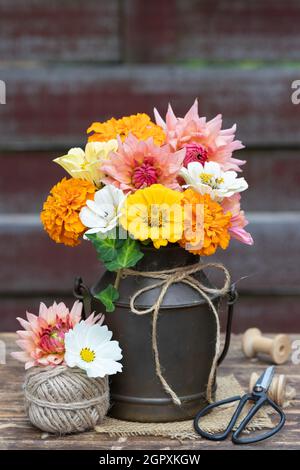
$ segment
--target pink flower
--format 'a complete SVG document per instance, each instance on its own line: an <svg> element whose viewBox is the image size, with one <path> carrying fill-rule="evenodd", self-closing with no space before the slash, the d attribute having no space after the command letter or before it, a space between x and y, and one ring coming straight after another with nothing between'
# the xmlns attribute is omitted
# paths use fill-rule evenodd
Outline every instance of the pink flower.
<svg viewBox="0 0 300 470"><path fill-rule="evenodd" d="M23 351L10 353L14 358L25 363L25 369L35 366L42 365L42 366L63 364L64 360L65 347L64 340L65 333L74 328L75 325L81 321L82 303L76 300L70 312L64 303L54 304L48 308L44 303L40 303L39 314L38 316L26 311L27 321L22 318L16 318L24 329L17 332L19 338L16 342ZM100 320L100 325L105 317L98 315L91 314L86 321L89 324L93 324Z"/></svg>
<svg viewBox="0 0 300 470"><path fill-rule="evenodd" d="M185 158L183 164L183 166L187 168L188 164L192 162L198 162L204 165L204 164L208 159L208 153L206 149L203 145L192 142L192 143L184 145L186 152Z"/></svg>
<svg viewBox="0 0 300 470"><path fill-rule="evenodd" d="M185 148L179 151L173 152L167 144L160 147L155 145L151 137L145 141L139 141L134 135L129 135L123 143L119 140L119 146L117 152L112 152L109 159L102 165L101 170L107 175L102 181L106 184L113 184L124 192L128 192L147 187L153 184L161 184L172 189L180 189L177 180L177 176L182 166L185 155Z"/></svg>
<svg viewBox="0 0 300 470"><path fill-rule="evenodd" d="M241 242L248 245L253 245L254 242L250 233L246 232L244 228L248 223L247 219L245 218L244 211L240 210L240 199L241 197L239 193L237 193L232 196L228 198L224 198L221 204L223 208L224 212L230 211L232 215L231 222L231 227L228 229L232 237L235 238Z"/></svg>
<svg viewBox="0 0 300 470"><path fill-rule="evenodd" d="M234 150L245 148L239 140L235 140L236 124L229 129L222 130L222 115L218 115L210 121L206 121L206 117L199 117L198 110L198 101L196 99L193 105L183 118L176 117L170 105L166 115L166 123L161 117L155 108L154 111L156 123L162 127L166 133L166 142L171 146L174 151L183 148L186 144L195 143L200 144L206 149L208 161L214 161L219 163L224 171L230 170L241 171L239 166L246 162L231 157Z"/></svg>

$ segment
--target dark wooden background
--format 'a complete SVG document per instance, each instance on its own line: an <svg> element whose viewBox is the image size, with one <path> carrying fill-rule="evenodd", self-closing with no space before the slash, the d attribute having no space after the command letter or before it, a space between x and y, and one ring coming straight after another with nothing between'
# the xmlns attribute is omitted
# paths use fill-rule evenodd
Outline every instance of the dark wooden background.
<svg viewBox="0 0 300 470"><path fill-rule="evenodd" d="M222 111L226 127L238 123L238 136L248 147L238 155L249 160L244 173L251 187L242 198L251 223L249 227L256 243L252 248L233 242L229 251L216 257L231 269L234 280L248 276L238 284L241 296L236 311L235 332L250 326L257 326L269 331L295 331L300 329L299 301L300 295L300 218L299 214L300 156L300 107L291 103L291 82L300 78L300 0L165 0L0 0L0 79L7 83L7 104L0 106L0 330L14 330L16 316L23 315L26 308L34 312L41 298L49 303L54 298L70 301L73 279L79 273L89 284L102 271L91 248L86 242L76 249L55 245L42 230L38 215L48 191L65 173L50 161L73 146L84 145L86 128L92 121L144 111L151 114L154 104L163 114L170 100L178 114L183 114L198 95L201 113L211 118Z"/></svg>

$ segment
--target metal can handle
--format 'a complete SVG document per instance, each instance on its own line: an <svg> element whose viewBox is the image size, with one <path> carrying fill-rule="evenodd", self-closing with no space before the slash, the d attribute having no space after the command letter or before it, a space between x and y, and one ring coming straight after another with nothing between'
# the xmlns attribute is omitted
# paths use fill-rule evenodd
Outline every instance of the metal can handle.
<svg viewBox="0 0 300 470"><path fill-rule="evenodd" d="M83 282L82 278L78 276L77 276L74 281L73 294L75 297L83 303L82 319L85 320L92 313L91 310L91 302L92 298L90 290Z"/></svg>
<svg viewBox="0 0 300 470"><path fill-rule="evenodd" d="M227 310L227 318L226 331L225 340L224 344L223 349L218 359L218 365L220 365L225 358L227 354L230 344L231 337L232 323L233 316L234 310L234 305L236 302L238 298L238 292L237 292L235 284L233 283L230 288L229 293L228 291Z"/></svg>

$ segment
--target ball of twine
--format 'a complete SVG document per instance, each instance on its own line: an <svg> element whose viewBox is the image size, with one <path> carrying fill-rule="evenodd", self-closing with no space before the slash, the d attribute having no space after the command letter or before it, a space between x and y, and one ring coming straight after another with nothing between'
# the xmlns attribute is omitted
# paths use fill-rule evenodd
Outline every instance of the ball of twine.
<svg viewBox="0 0 300 470"><path fill-rule="evenodd" d="M84 370L77 368L69 368L65 366L58 366L54 367L35 367L26 373L24 386L25 404L26 411L31 423L43 431L58 434L64 434L80 432L91 429L105 417L109 407L109 392L108 377L100 378L89 378Z"/></svg>

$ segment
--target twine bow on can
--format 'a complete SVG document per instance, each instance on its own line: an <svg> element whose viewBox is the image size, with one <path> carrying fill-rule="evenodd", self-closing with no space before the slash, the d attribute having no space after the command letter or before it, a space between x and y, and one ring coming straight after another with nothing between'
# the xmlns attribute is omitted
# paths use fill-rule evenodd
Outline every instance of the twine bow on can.
<svg viewBox="0 0 300 470"><path fill-rule="evenodd" d="M164 389L171 397L174 404L181 405L181 401L175 392L168 383L162 372L158 348L157 333L157 326L159 311L165 296L170 286L177 283L183 283L191 287L200 294L200 295L208 304L215 318L217 334L214 358L212 364L208 380L207 389L206 393L208 401L212 401L212 390L219 353L220 345L220 326L218 313L209 295L220 297L228 293L230 286L230 275L227 269L220 263L198 263L191 265L167 270L146 272L124 269L122 272L122 277L133 276L157 279L158 281L137 291L130 299L130 306L132 313L138 315L153 314L152 329L152 347L154 355L156 373ZM222 288L218 288L208 287L193 277L192 275L209 268L215 268L222 271L226 277ZM143 293L160 287L160 292L154 304L148 308L144 309L140 309L135 306L136 301Z"/></svg>

